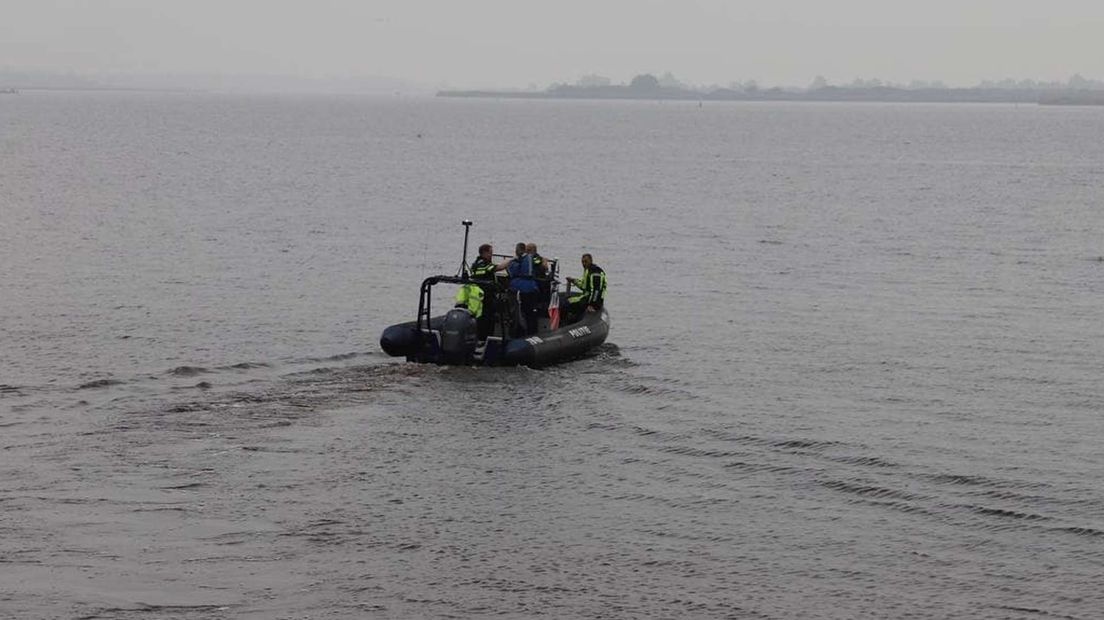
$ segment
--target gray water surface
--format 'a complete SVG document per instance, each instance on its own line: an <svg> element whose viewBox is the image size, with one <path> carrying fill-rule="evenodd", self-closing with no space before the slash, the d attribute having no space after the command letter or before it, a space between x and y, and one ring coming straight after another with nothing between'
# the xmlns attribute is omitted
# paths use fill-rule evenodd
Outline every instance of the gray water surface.
<svg viewBox="0 0 1104 620"><path fill-rule="evenodd" d="M710 104L263 97L176 94L25 92L0 102L0 613L19 618L353 618L365 617L742 618L1096 618L1104 607L1104 387L1104 259L1104 115L1100 109L967 105ZM464 217L476 220L472 243L532 240L577 271L578 254L588 250L610 275L611 339L593 358L544 370L412 366L383 356L375 342L384 326L414 317L421 278L458 268Z"/></svg>

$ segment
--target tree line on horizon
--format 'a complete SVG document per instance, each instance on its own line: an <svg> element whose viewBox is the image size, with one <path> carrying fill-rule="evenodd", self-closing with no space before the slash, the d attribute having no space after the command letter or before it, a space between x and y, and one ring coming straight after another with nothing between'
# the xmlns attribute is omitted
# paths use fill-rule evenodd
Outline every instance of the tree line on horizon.
<svg viewBox="0 0 1104 620"><path fill-rule="evenodd" d="M753 93L765 90L756 80L731 81L727 84L694 85L681 81L668 71L658 76L651 73L638 74L627 83L615 84L610 78L596 74L583 75L572 84L557 82L552 83L546 90L550 92L567 89L586 89L625 88L642 92L665 90L679 90L705 93L725 90L738 92ZM817 75L807 87L793 87L773 86L769 90L785 92L809 92L831 88L858 90L885 89L910 90L952 90L943 81L936 81L913 80L907 83L897 83L876 78L867 79L857 78L848 83L832 84L823 76ZM1065 81L1041 81L1030 79L983 80L969 89L1042 91L1051 90L1104 91L1104 80L1089 79L1079 74L1075 74Z"/></svg>

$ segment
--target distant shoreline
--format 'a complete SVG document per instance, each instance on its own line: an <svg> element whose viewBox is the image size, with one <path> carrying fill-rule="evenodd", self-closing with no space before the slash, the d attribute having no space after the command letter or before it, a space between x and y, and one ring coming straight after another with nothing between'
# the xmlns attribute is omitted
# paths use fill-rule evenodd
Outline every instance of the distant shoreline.
<svg viewBox="0 0 1104 620"><path fill-rule="evenodd" d="M985 88L908 89L891 87L862 88L832 87L803 91L774 88L750 92L726 89L721 89L707 92L675 88L664 88L648 91L637 90L623 86L589 87L562 86L544 91L450 90L437 91L435 96L441 98L556 100L735 102L937 103L1022 104L1053 106L1104 106L1104 90L1013 89ZM110 92L216 94L361 95L384 96L378 93L359 93L291 90L225 91L218 89L200 88L139 87L96 85L35 85L12 88L0 85L0 95L13 95L32 92Z"/></svg>
<svg viewBox="0 0 1104 620"><path fill-rule="evenodd" d="M637 89L627 86L603 86L597 87L560 86L544 91L441 90L437 92L437 97L458 98L535 99L681 101L814 102L949 103L1001 103L1055 105L1104 105L1104 91L1092 90L1056 90L977 88L941 88L909 89L889 87L855 88L829 86L815 90L795 91L776 88L752 91L721 89L705 92L677 88Z"/></svg>

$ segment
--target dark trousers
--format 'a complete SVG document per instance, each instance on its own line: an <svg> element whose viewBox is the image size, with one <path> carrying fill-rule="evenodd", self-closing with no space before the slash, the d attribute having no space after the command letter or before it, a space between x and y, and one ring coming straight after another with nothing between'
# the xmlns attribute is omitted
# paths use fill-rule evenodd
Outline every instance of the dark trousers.
<svg viewBox="0 0 1104 620"><path fill-rule="evenodd" d="M477 330L479 339L484 340L493 333L497 312L497 307L498 300L492 292L486 299L483 308L483 314L477 321Z"/></svg>
<svg viewBox="0 0 1104 620"><path fill-rule="evenodd" d="M518 292L519 318L524 327L523 330L515 330L526 336L531 336L537 334L539 315L539 300L540 296L539 292L524 293Z"/></svg>
<svg viewBox="0 0 1104 620"><path fill-rule="evenodd" d="M569 303L566 318L561 324L568 324L576 322L584 318L588 305L594 305L597 311L601 311L602 302L592 304L585 298L578 301Z"/></svg>
<svg viewBox="0 0 1104 620"><path fill-rule="evenodd" d="M539 294L539 309L542 311L547 311L550 303L551 291L551 283L547 280L538 280Z"/></svg>

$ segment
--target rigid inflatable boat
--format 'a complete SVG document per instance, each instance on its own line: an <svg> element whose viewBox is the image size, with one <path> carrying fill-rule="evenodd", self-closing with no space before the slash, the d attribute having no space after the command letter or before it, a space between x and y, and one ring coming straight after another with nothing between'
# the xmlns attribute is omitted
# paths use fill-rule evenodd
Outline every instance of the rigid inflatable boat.
<svg viewBox="0 0 1104 620"><path fill-rule="evenodd" d="M543 305L535 335L518 336L519 317L513 297L502 277L489 281L471 279L466 267L467 230L472 224L465 220L465 251L460 273L455 276L431 276L422 282L417 316L415 320L390 326L383 331L380 340L381 348L390 356L401 356L412 362L457 365L513 366L541 367L582 357L606 340L609 330L610 319L608 310L584 311L577 317L569 317L568 294L560 295L558 291L557 260L549 260L548 287L550 294L546 302L553 312L547 312ZM487 337L481 338L479 320L465 307L453 307L452 296L446 298L446 311L434 316L433 289L441 284L462 286L477 283L485 292L485 298L493 323L482 325ZM569 319L559 324L558 317ZM456 288L445 287L451 294Z"/></svg>

